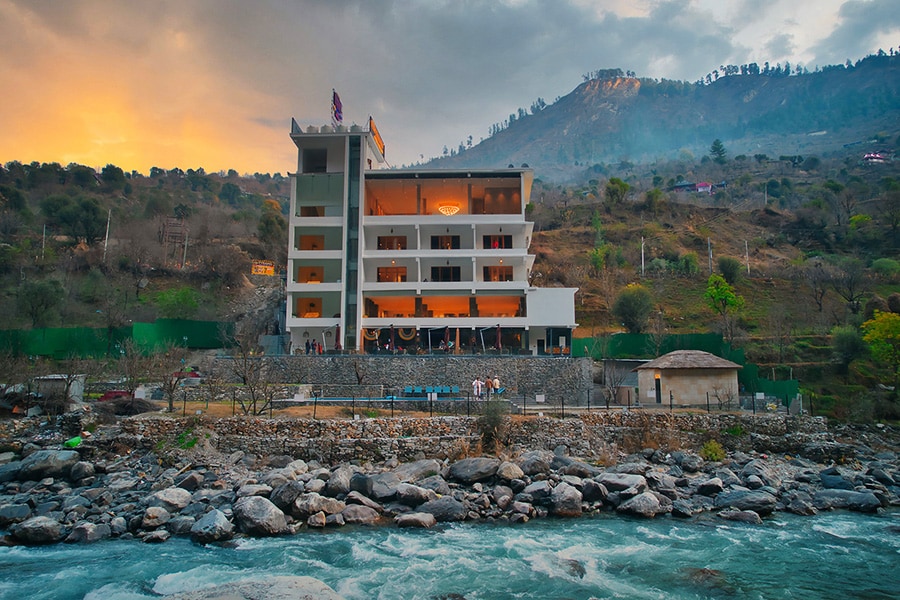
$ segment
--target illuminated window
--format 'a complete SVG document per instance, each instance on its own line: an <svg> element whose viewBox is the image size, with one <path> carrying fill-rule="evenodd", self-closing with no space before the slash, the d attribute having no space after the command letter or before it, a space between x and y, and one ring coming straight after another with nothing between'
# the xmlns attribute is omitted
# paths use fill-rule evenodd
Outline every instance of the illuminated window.
<svg viewBox="0 0 900 600"><path fill-rule="evenodd" d="M378 267L377 272L378 282L407 282L407 267Z"/></svg>
<svg viewBox="0 0 900 600"><path fill-rule="evenodd" d="M513 268L510 266L484 266L483 271L484 281L494 282L505 281L513 281Z"/></svg>

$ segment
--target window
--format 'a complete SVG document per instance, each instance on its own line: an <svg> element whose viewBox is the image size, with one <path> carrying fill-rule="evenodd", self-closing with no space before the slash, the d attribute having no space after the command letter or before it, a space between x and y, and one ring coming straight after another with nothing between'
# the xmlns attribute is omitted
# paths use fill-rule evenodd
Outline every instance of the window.
<svg viewBox="0 0 900 600"><path fill-rule="evenodd" d="M446 266L442 267L431 267L431 282L457 282L461 281L461 268L458 266Z"/></svg>
<svg viewBox="0 0 900 600"><path fill-rule="evenodd" d="M324 235L301 235L298 240L297 247L298 250L325 250L325 239Z"/></svg>
<svg viewBox="0 0 900 600"><path fill-rule="evenodd" d="M323 279L324 268L320 266L305 266L299 267L298 271L297 282L302 283L321 283Z"/></svg>
<svg viewBox="0 0 900 600"><path fill-rule="evenodd" d="M405 267L378 267L377 272L378 282L407 282L407 268Z"/></svg>
<svg viewBox="0 0 900 600"><path fill-rule="evenodd" d="M483 271L484 281L494 282L505 281L513 281L513 268L510 266L484 266Z"/></svg>
<svg viewBox="0 0 900 600"><path fill-rule="evenodd" d="M512 248L512 235L483 235L483 249L507 249Z"/></svg>
<svg viewBox="0 0 900 600"><path fill-rule="evenodd" d="M431 249L460 249L460 235L440 235L438 236L431 236Z"/></svg>
<svg viewBox="0 0 900 600"><path fill-rule="evenodd" d="M327 173L327 150L323 148L321 149L305 149L303 152L303 173Z"/></svg>
<svg viewBox="0 0 900 600"><path fill-rule="evenodd" d="M319 318L322 314L322 298L299 298L296 303L296 316L302 318Z"/></svg>
<svg viewBox="0 0 900 600"><path fill-rule="evenodd" d="M301 206L299 216L304 217L325 217L325 206Z"/></svg>
<svg viewBox="0 0 900 600"><path fill-rule="evenodd" d="M383 250L407 250L407 240L406 236L379 236L377 239L378 249Z"/></svg>

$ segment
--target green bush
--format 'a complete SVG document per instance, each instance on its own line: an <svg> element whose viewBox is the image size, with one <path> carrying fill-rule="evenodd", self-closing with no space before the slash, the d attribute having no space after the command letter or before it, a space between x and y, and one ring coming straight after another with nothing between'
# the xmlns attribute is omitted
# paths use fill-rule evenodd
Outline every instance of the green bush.
<svg viewBox="0 0 900 600"><path fill-rule="evenodd" d="M723 256L718 259L718 266L719 270L726 282L733 285L737 281L740 276L742 267L740 261L732 257Z"/></svg>
<svg viewBox="0 0 900 600"><path fill-rule="evenodd" d="M704 460L712 462L717 462L723 460L726 454L724 449L720 443L714 439L710 439L704 444L699 453Z"/></svg>

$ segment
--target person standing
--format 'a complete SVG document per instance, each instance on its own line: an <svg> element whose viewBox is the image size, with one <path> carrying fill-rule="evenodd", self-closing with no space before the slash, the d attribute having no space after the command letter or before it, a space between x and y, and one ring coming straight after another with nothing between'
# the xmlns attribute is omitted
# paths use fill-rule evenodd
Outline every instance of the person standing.
<svg viewBox="0 0 900 600"><path fill-rule="evenodd" d="M484 385L485 387L487 400L490 400L492 395L493 389L492 379L488 376L485 380Z"/></svg>
<svg viewBox="0 0 900 600"><path fill-rule="evenodd" d="M499 378L495 375L492 381L492 385L493 391L495 394L499 392L500 386L500 382Z"/></svg>
<svg viewBox="0 0 900 600"><path fill-rule="evenodd" d="M479 377L476 376L472 383L473 395L476 400L481 398L482 390L482 383Z"/></svg>

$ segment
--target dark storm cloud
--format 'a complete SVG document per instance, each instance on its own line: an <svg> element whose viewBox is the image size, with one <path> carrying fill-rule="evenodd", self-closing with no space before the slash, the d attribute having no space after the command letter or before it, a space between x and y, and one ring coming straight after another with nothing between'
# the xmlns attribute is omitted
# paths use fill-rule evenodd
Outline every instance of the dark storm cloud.
<svg viewBox="0 0 900 600"><path fill-rule="evenodd" d="M883 48L885 51L900 44L900 3L896 0L854 0L844 3L839 12L839 23L829 36L812 46L816 63L820 65L833 64L840 64L849 59L854 61L876 50L875 46L880 38L890 33L898 38L889 41L894 45Z"/></svg>

